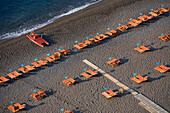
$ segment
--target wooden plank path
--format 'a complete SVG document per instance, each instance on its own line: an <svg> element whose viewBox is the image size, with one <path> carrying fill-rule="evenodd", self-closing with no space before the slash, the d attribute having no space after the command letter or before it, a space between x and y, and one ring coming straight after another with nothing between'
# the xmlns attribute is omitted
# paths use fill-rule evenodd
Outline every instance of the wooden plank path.
<svg viewBox="0 0 170 113"><path fill-rule="evenodd" d="M84 59L83 62L90 66L101 73L102 74L107 78L114 82L115 84L130 92L133 96L134 94L134 97L140 101L142 101L138 103L147 110L152 113L169 113L166 111L162 108L156 104L146 97L144 95L140 94L132 89L123 84L116 79L114 78L110 75L105 72L106 71L101 70L101 69L90 62L88 60Z"/></svg>

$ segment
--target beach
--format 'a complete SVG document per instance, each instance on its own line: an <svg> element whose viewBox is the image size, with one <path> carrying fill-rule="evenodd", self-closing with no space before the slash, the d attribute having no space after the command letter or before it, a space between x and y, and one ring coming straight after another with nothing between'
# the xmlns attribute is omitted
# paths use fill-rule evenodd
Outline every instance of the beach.
<svg viewBox="0 0 170 113"><path fill-rule="evenodd" d="M30 72L15 80L10 80L9 83L0 86L0 113L8 113L12 112L6 108L10 105L10 101L12 101L26 104L26 109L22 110L23 113L62 113L60 109L70 110L79 113L148 113L148 111L139 105L139 101L134 98L132 94L126 94L108 99L101 95L105 88L113 90L119 89L119 87L101 74L96 76L91 79L87 79L81 76L85 69L93 69L81 61L87 59L124 84L138 92L144 95L167 111L170 111L169 107L170 103L168 100L170 83L169 76L169 72L162 74L154 69L158 65L155 63L159 62L170 67L170 53L169 51L170 41L164 42L158 38L162 33L169 34L170 32L170 19L169 12L156 18L143 23L136 27L126 31L115 37L104 40L101 44L89 47L82 50L77 50L74 46L76 41L82 42L86 40L86 37L94 37L98 33L105 33L109 27L110 28L116 30L119 23L127 25L130 18L137 18L140 13L148 15L151 9L158 9L163 3L166 7L170 7L170 2L167 0L106 0L99 3L67 16L65 16L42 28L33 32L38 33L43 33L47 34L43 38L51 44L42 48L32 42L24 35L20 36L21 37L5 40L0 42L0 76L7 76L9 69L18 70L21 66L21 64L28 65L35 61L33 59L44 59L48 53L52 54L58 51L59 48L64 49L70 49L71 54L62 58L58 61L54 62ZM133 73L149 76L149 81L141 84L138 84L131 80ZM41 90L46 92L47 97L39 101L34 99L30 96L33 92L33 90ZM141 45L151 46L153 50L141 54L134 50L138 42ZM65 79L66 76L80 80L76 84L70 87L61 82ZM109 57L119 59L123 62L120 66L113 67L107 64Z"/></svg>

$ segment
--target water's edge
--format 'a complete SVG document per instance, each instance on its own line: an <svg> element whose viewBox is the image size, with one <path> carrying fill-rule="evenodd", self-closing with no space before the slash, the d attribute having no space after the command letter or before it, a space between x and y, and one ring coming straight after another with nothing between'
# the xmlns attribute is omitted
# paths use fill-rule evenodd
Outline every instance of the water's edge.
<svg viewBox="0 0 170 113"><path fill-rule="evenodd" d="M90 6L98 3L102 1L103 0L101 0L94 2L90 3L86 3L85 5L75 8L67 12L60 15L56 16L44 23L35 25L28 28L21 29L20 31L12 32L4 34L0 36L0 40L1 42L5 39L15 38L28 33L41 28L49 24L50 24L56 20L60 18L71 14L86 8Z"/></svg>

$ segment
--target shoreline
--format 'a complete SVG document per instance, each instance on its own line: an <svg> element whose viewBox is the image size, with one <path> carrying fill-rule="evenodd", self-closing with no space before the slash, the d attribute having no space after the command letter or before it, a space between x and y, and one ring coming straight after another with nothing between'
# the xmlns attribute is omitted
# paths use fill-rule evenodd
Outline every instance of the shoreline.
<svg viewBox="0 0 170 113"><path fill-rule="evenodd" d="M75 8L65 13L61 14L57 16L55 16L52 18L43 23L35 25L36 26L31 26L33 27L23 31L23 29L25 29L24 27L21 31L23 32L18 32L18 34L15 32L6 33L0 36L4 37L8 37L4 35L9 35L11 36L12 37L5 38L0 40L0 41L7 40L12 38L16 38L22 36L23 35L25 35L29 33L42 28L50 24L51 24L56 21L56 20L68 15L70 15L86 8L101 2L103 1L101 0L98 1L90 3L87 4L87 2L85 5L78 7ZM17 35L19 34L21 36L16 36ZM14 36L12 36L11 35L16 35ZM38 28L36 27L39 26Z"/></svg>
<svg viewBox="0 0 170 113"><path fill-rule="evenodd" d="M162 33L170 33L168 28L170 20L169 13L158 18L149 21L125 32L118 36L104 41L99 45L90 47L79 51L73 48L74 41L78 40L80 42L84 41L86 37L94 37L98 31L100 33L105 33L108 27L115 30L119 23L123 24L127 24L130 18L134 18L138 17L140 12L147 14L151 7L155 9L161 5L153 0L149 1L145 0L140 1L130 0L123 2L119 0L111 1L113 0L107 0L89 7L67 16L63 17L44 27L35 31L37 33L44 32L48 35L43 38L49 42L50 42L50 46L46 46L42 48L33 43L24 35L21 36L15 39L8 39L11 41L6 41L0 45L0 71L1 75L6 77L9 72L9 69L18 70L21 64L27 65L32 63L35 58L44 59L47 53L52 54L60 49L71 49L72 54L67 57L62 58L60 61L55 62L29 73L18 79L10 81L10 83L0 87L3 93L0 93L1 100L0 104L4 104L0 108L0 112L8 113L10 111L6 109L12 99L13 102L26 103L27 108L21 112L61 112L60 109L64 108L69 110L73 110L77 112L93 113L102 112L116 112L120 113L125 112L136 112L149 113L144 108L139 105L137 100L131 95L127 94L120 97L119 96L108 100L101 95L101 93L105 87L114 90L120 88L105 78L100 74L93 78L88 80L80 76L84 68L92 69L81 61L85 59L89 60L119 81L138 92L143 94L169 112L169 101L167 100L168 94L169 81L168 76L169 72L161 74L154 69L157 61L169 66L170 62L169 57L169 49L170 41L165 42L157 38ZM138 85L129 79L133 76L133 72L142 75L147 75L151 78L149 81ZM46 91L48 96L41 101L35 101L30 96L30 95L34 89ZM138 42L142 45L149 45L154 48L153 51L141 54L133 50ZM80 82L70 87L63 85L62 81L66 75L72 78L77 78ZM106 63L109 57L120 59L125 63L121 65L113 68ZM167 7L170 6L169 1L159 1Z"/></svg>

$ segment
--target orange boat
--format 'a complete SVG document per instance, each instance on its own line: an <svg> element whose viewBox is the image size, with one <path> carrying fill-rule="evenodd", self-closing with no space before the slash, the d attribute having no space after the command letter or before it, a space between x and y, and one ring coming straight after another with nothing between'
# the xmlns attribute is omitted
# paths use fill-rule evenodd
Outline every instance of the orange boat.
<svg viewBox="0 0 170 113"><path fill-rule="evenodd" d="M32 36L28 35L26 35L28 38L36 44L42 47L44 47L44 44L49 45L49 43L41 37L36 34L32 32L31 31Z"/></svg>

